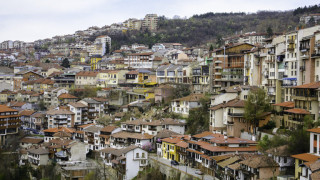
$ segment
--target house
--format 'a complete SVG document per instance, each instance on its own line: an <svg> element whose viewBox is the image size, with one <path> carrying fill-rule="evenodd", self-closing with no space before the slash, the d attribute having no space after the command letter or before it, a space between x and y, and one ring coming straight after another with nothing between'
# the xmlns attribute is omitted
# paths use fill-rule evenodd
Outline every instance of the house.
<svg viewBox="0 0 320 180"><path fill-rule="evenodd" d="M122 131L120 132L109 135L111 136L110 143L110 147L114 148L119 149L130 146L131 145L135 145L141 147L147 146L151 146L152 142L153 136L146 133L142 134L140 133L133 133Z"/></svg>
<svg viewBox="0 0 320 180"><path fill-rule="evenodd" d="M121 149L108 148L100 150L100 155L103 159L105 165L113 167L112 168L117 171L117 178L127 180L129 180L137 176L139 171L143 170L148 164L148 152L137 146L133 145L132 145L125 148Z"/></svg>
<svg viewBox="0 0 320 180"><path fill-rule="evenodd" d="M88 117L88 106L80 102L71 102L66 105L69 107L70 111L74 113L74 121L75 126L86 124L89 124Z"/></svg>
<svg viewBox="0 0 320 180"><path fill-rule="evenodd" d="M148 52L144 53L138 53L128 54L127 58L124 59L124 64L128 65L128 67L135 68L135 69L142 68L150 69L153 68L153 61L154 57L153 52Z"/></svg>
<svg viewBox="0 0 320 180"><path fill-rule="evenodd" d="M95 87L97 83L98 77L99 72L98 74L98 72L88 71L82 71L78 72L75 76L75 86L77 87L81 87L88 86Z"/></svg>
<svg viewBox="0 0 320 180"><path fill-rule="evenodd" d="M85 98L79 101L79 102L87 106L88 108L88 119L90 123L94 123L95 119L101 116L105 111L105 103L100 101L98 101L92 98Z"/></svg>
<svg viewBox="0 0 320 180"><path fill-rule="evenodd" d="M155 102L161 102L159 103L166 101L171 97L173 96L174 88L169 85L159 85L159 87L155 87L154 90L155 98Z"/></svg>
<svg viewBox="0 0 320 180"><path fill-rule="evenodd" d="M55 127L57 128L52 128L43 130L43 131L45 135L44 134L45 138L44 136L44 142L49 142L51 140L55 139L62 136L61 135L62 134L57 134L58 132L66 132L62 135L65 136L65 133L68 133L73 135L66 139L73 139L75 133L75 129L64 127Z"/></svg>
<svg viewBox="0 0 320 180"><path fill-rule="evenodd" d="M100 136L99 134L100 140L100 149L103 149L107 147L110 147L110 135L121 131L121 128L115 126L109 125L110 126L106 126L100 130Z"/></svg>
<svg viewBox="0 0 320 180"><path fill-rule="evenodd" d="M37 138L29 137L25 137L21 139L19 144L21 148L28 149L33 146L38 146L45 140L42 138Z"/></svg>
<svg viewBox="0 0 320 180"><path fill-rule="evenodd" d="M43 147L34 147L36 148L32 148L28 150L27 149L28 155L28 161L33 164L38 166L43 165L47 165L49 161L49 150Z"/></svg>
<svg viewBox="0 0 320 180"><path fill-rule="evenodd" d="M117 87L120 82L124 82L125 80L125 74L129 71L125 70L102 70L100 71L99 71L97 83L97 87L105 88L108 87Z"/></svg>
<svg viewBox="0 0 320 180"><path fill-rule="evenodd" d="M74 127L74 113L68 110L64 109L54 109L47 111L46 116L48 120L48 128L63 127Z"/></svg>
<svg viewBox="0 0 320 180"><path fill-rule="evenodd" d="M63 93L59 95L58 98L58 99L60 103L60 105L65 105L69 103L73 103L77 101L78 99L78 97L72 95L67 93Z"/></svg>
<svg viewBox="0 0 320 180"><path fill-rule="evenodd" d="M0 127L0 145L4 145L6 142L7 135L8 136L13 135L18 133L18 129L21 125L21 117L18 113L18 110L10 108L10 107L4 105L0 105L0 120L2 123Z"/></svg>
<svg viewBox="0 0 320 180"><path fill-rule="evenodd" d="M90 126L83 128L84 136L84 143L85 143L89 145L89 149L94 151L96 150L100 150L100 132L103 127L102 126L94 125L90 125Z"/></svg>
<svg viewBox="0 0 320 180"><path fill-rule="evenodd" d="M175 160L179 162L180 162L180 155L178 154L178 150L179 146L176 146L176 144L184 140L182 138L177 136L178 137L171 137L163 139L162 140L162 152L163 158L171 160Z"/></svg>
<svg viewBox="0 0 320 180"><path fill-rule="evenodd" d="M171 105L171 111L175 113L181 114L183 116L188 117L190 109L197 108L202 106L200 102L201 98L205 97L204 96L203 94L191 94L187 96L177 99L172 100Z"/></svg>
<svg viewBox="0 0 320 180"><path fill-rule="evenodd" d="M73 141L68 144L64 146L63 150L59 151L60 152L55 153L56 156L68 159L68 161L85 161L86 159L86 155L88 151L86 150L88 149L87 145L81 142Z"/></svg>
<svg viewBox="0 0 320 180"><path fill-rule="evenodd" d="M280 170L280 172L286 172L290 172L290 170L294 170L294 158L291 157L288 151L288 145L284 145L278 147L272 148L266 151L266 152L270 158L271 156L277 164L278 163ZM288 173L284 173L286 174Z"/></svg>
<svg viewBox="0 0 320 180"><path fill-rule="evenodd" d="M312 175L312 168L310 172L310 165L316 162L320 157L320 128L315 128L313 129L309 129L306 131L310 132L310 149L309 153L306 153L294 155L290 156L293 157L295 160L295 179L310 179Z"/></svg>
<svg viewBox="0 0 320 180"><path fill-rule="evenodd" d="M25 126L26 127L33 128L32 125L32 118L31 116L36 112L32 110L22 110L24 111L20 111L19 114L21 117L21 125Z"/></svg>
<svg viewBox="0 0 320 180"><path fill-rule="evenodd" d="M156 142L157 155L161 157L163 156L162 151L162 139L172 137L175 135L180 135L177 133L166 129L162 129L164 130L159 131L155 137L154 135L154 142Z"/></svg>
<svg viewBox="0 0 320 180"><path fill-rule="evenodd" d="M32 104L24 102L19 102L11 101L13 102L9 102L7 105L14 109L21 110L29 110L33 109L32 106Z"/></svg>
<svg viewBox="0 0 320 180"><path fill-rule="evenodd" d="M284 116L284 126L290 129L297 129L299 125L302 125L304 116L307 115L311 116L312 119L317 120L319 116L318 114L319 110L318 93L318 88L320 88L320 82L312 82L314 83L305 84L298 86L293 87L293 92L292 99L294 102L294 108L292 109L285 110L286 114Z"/></svg>
<svg viewBox="0 0 320 180"><path fill-rule="evenodd" d="M249 178L254 180L261 179L268 179L273 178L279 175L280 171L279 170L279 166L272 158L265 156L255 156L257 157L252 157L240 162L239 163L242 170L239 174L240 178Z"/></svg>
<svg viewBox="0 0 320 180"><path fill-rule="evenodd" d="M37 130L41 130L49 128L47 126L47 122L45 120L45 116L44 112L37 112L31 115L31 127Z"/></svg>

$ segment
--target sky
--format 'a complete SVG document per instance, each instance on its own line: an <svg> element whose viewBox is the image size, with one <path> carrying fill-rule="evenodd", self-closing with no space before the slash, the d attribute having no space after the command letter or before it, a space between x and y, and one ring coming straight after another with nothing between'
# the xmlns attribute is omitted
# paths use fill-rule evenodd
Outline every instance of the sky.
<svg viewBox="0 0 320 180"><path fill-rule="evenodd" d="M100 27L114 23L122 22L130 18L142 19L147 14L154 13L171 18L176 15L183 17L189 17L195 14L201 14L209 12L256 12L259 10L289 10L304 6L319 4L319 0L270 0L266 1L258 0L228 0L224 1L218 0L159 0L155 1L151 0L0 0L0 42L7 40L21 40L27 42L31 42L40 39L50 38L56 35L60 35L71 34L78 30L84 30L91 26L96 26Z"/></svg>

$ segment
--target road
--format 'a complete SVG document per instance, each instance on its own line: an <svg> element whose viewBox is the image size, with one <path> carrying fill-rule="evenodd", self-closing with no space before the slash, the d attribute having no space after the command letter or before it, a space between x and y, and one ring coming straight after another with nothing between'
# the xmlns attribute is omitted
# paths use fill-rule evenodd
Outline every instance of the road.
<svg viewBox="0 0 320 180"><path fill-rule="evenodd" d="M165 165L170 166L173 168L178 169L178 170L192 175L193 176L198 178L202 180L202 179L205 180L214 180L214 177L209 175L201 175L195 174L195 172L197 169L192 168L188 166L180 165L175 166L171 165L170 160L159 157L159 158L156 156L149 156L149 158L151 158L163 164L167 164Z"/></svg>

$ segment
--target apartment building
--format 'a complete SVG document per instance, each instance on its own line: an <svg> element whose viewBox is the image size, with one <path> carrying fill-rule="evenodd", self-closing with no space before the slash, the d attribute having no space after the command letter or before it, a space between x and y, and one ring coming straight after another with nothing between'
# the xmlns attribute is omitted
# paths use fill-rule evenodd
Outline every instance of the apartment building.
<svg viewBox="0 0 320 180"><path fill-rule="evenodd" d="M21 114L20 116L18 110L10 108L10 107L4 105L0 105L0 144L3 145L6 143L6 140L8 136L13 135L18 133L18 130L21 124Z"/></svg>
<svg viewBox="0 0 320 180"><path fill-rule="evenodd" d="M158 18L157 14L147 14L143 20L142 24L142 28L145 29L147 29L151 31L156 31L158 26Z"/></svg>
<svg viewBox="0 0 320 180"><path fill-rule="evenodd" d="M81 87L88 86L95 87L97 83L98 77L98 72L88 71L81 71L77 73L75 77L75 86L77 87Z"/></svg>
<svg viewBox="0 0 320 180"><path fill-rule="evenodd" d="M140 68L152 69L154 66L154 53L150 52L147 52L143 53L136 53L128 54L128 55L124 60L124 64L128 66L129 67L137 69Z"/></svg>
<svg viewBox="0 0 320 180"><path fill-rule="evenodd" d="M68 110L64 109L55 109L47 111L46 116L48 123L48 128L65 127L74 127L74 113Z"/></svg>
<svg viewBox="0 0 320 180"><path fill-rule="evenodd" d="M72 102L66 105L69 107L70 111L74 113L74 122L75 126L86 124L87 124L91 123L88 120L88 106L80 102Z"/></svg>

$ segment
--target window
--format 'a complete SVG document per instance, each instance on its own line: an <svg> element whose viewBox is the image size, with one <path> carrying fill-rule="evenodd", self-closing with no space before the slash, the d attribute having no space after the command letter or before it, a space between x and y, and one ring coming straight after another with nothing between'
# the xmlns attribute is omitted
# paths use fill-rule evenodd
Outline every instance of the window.
<svg viewBox="0 0 320 180"><path fill-rule="evenodd" d="M136 153L136 158L139 158L139 153Z"/></svg>
<svg viewBox="0 0 320 180"><path fill-rule="evenodd" d="M320 60L316 61L316 66L319 67L319 61Z"/></svg>
<svg viewBox="0 0 320 180"><path fill-rule="evenodd" d="M247 99L247 95L244 95L244 99L246 100Z"/></svg>
<svg viewBox="0 0 320 180"><path fill-rule="evenodd" d="M143 165L146 164L147 161L145 160L141 160L141 164Z"/></svg>
<svg viewBox="0 0 320 180"><path fill-rule="evenodd" d="M142 158L145 158L145 153L142 153Z"/></svg>

